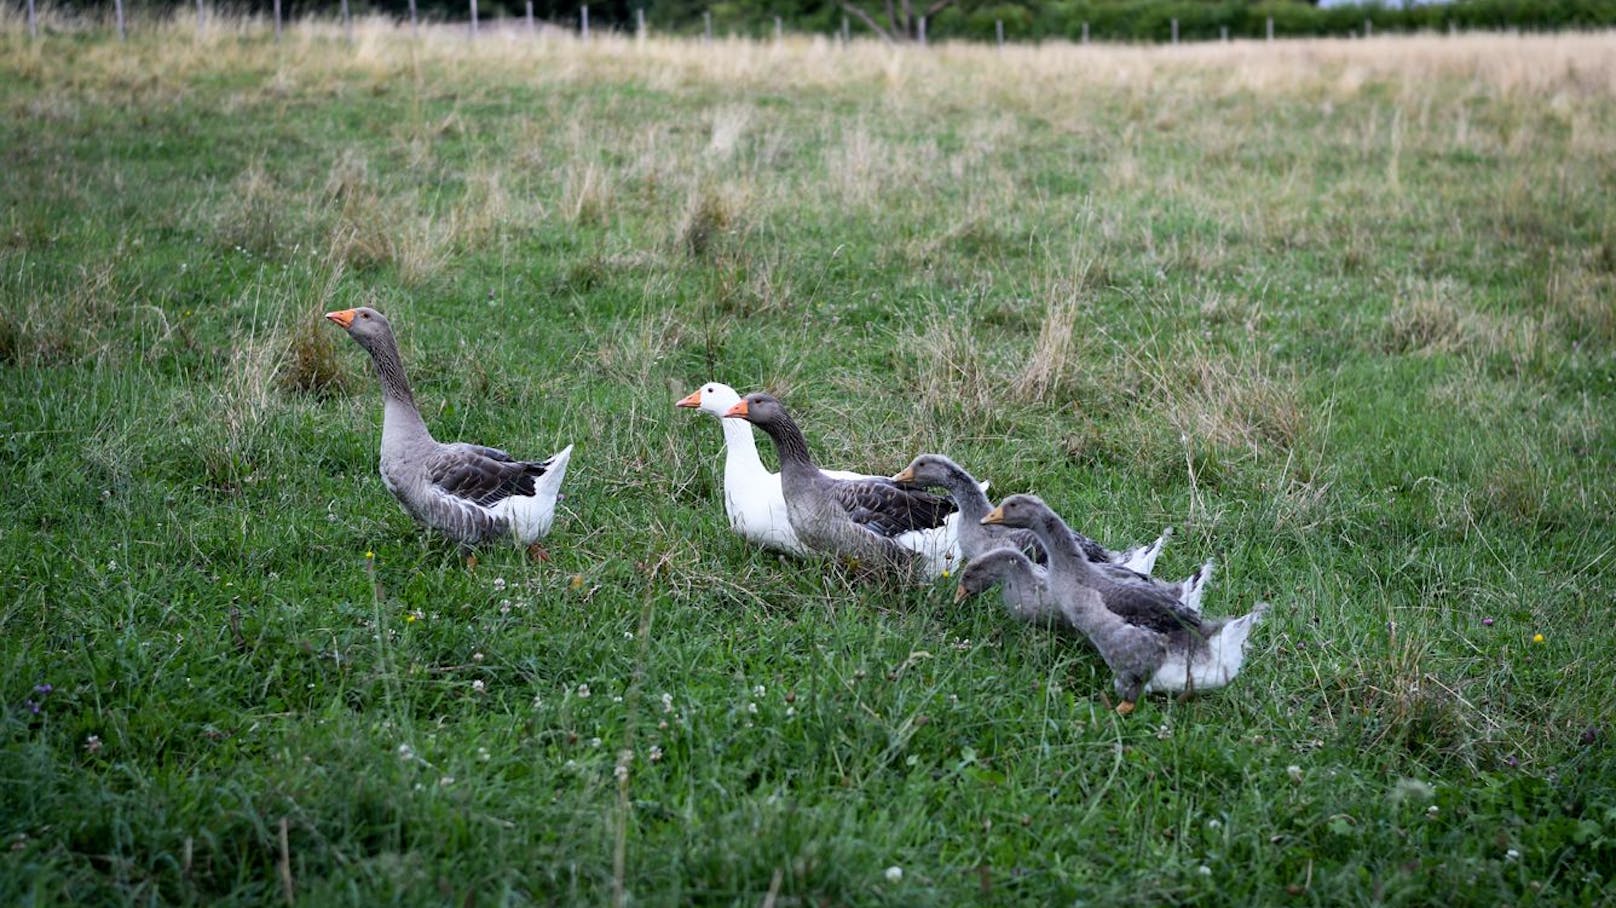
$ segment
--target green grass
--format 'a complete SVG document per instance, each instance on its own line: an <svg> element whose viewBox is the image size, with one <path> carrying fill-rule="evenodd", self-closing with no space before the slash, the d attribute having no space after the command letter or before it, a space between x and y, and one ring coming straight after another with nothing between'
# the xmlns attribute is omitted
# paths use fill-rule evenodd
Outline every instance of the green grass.
<svg viewBox="0 0 1616 908"><path fill-rule="evenodd" d="M1616 761L1611 757L1616 525L1616 113L1607 38L1459 39L1166 49L881 50L658 43L411 43L367 27L356 50L304 29L277 47L262 30L137 29L128 45L60 29L36 45L9 19L0 40L0 464L10 510L0 528L0 903L17 904L283 903L356 904L1240 904L1601 903L1616 869ZM718 426L671 403L709 378L780 394L828 465L892 473L923 449L947 452L1005 493L1036 490L1092 535L1121 546L1179 528L1159 567L1175 578L1216 557L1210 613L1275 604L1236 683L1182 703L1155 697L1126 719L1107 711L1110 675L1086 646L1014 623L988 599L951 606L951 589L855 585L836 566L755 552L724 528ZM367 361L318 313L363 301L391 315L428 421L440 437L493 443L532 457L577 444L548 564L490 546L474 569L411 524L376 476L380 400Z"/></svg>

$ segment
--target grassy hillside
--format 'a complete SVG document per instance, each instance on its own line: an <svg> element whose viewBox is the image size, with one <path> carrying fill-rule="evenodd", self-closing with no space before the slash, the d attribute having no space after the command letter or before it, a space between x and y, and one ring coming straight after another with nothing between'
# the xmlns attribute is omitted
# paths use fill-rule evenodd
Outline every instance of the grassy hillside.
<svg viewBox="0 0 1616 908"><path fill-rule="evenodd" d="M0 474L10 498L0 535L0 894L5 904L925 904L1597 903L1616 872L1616 762L1611 755L1616 520L1616 59L1609 36L1426 38L1165 48L988 48L484 39L303 27L276 45L260 25L143 27L126 44L66 30L34 43L14 17L0 36ZM1087 646L1013 623L993 599L953 606L950 587L859 586L834 565L753 551L724 527L718 426L671 403L708 379L773 391L793 409L827 465L893 473L923 449L949 453L1005 494L1034 489L1090 534L1119 546L1178 529L1158 568L1175 578L1216 557L1209 613L1274 603L1235 685L1181 703L1154 696L1126 719L1109 712L1110 675ZM318 314L363 302L389 313L432 428L534 457L577 444L548 564L493 546L469 570L452 546L418 532L376 476L380 399L366 357Z"/></svg>

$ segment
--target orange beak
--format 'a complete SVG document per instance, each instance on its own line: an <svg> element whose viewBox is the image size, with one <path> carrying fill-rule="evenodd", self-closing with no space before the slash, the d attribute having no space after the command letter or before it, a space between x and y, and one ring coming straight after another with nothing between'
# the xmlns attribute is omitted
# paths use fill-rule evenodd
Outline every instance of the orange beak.
<svg viewBox="0 0 1616 908"><path fill-rule="evenodd" d="M981 525L989 525L1002 524L1004 517L1002 506L995 508L987 515L980 520Z"/></svg>
<svg viewBox="0 0 1616 908"><path fill-rule="evenodd" d="M747 401L743 399L737 403L724 413L724 417L729 418L746 418L749 414Z"/></svg>
<svg viewBox="0 0 1616 908"><path fill-rule="evenodd" d="M349 328L355 317L355 309L347 309L345 310L335 311L326 313L324 317L330 321L345 329Z"/></svg>
<svg viewBox="0 0 1616 908"><path fill-rule="evenodd" d="M675 406L679 408L699 408L701 401L701 392L698 388L698 390L676 402Z"/></svg>
<svg viewBox="0 0 1616 908"><path fill-rule="evenodd" d="M893 481L899 483L912 483L914 480L914 473L911 467L906 467L899 473L892 477Z"/></svg>

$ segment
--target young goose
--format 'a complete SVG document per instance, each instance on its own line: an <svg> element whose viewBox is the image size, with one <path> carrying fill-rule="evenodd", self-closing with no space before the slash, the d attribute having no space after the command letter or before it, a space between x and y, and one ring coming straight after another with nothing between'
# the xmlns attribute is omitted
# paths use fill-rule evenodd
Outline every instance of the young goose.
<svg viewBox="0 0 1616 908"><path fill-rule="evenodd" d="M1007 544L1023 549L1040 564L1045 560L1033 534L1025 530L980 525L979 520L991 508L985 493L986 484L980 484L965 470L946 456L938 454L923 454L918 456L902 471L893 477L894 481L928 487L940 487L947 490L961 511L960 546L965 558L970 559ZM1173 532L1169 526L1157 539L1148 545L1122 551L1108 549L1089 537L1075 531L1072 535L1090 562L1118 566L1134 576L1148 575Z"/></svg>
<svg viewBox="0 0 1616 908"><path fill-rule="evenodd" d="M970 559L961 572L954 600L956 605L998 584L1004 605L1011 615L1024 622L1055 628L1061 627L1065 622L1049 591L1047 570L1031 561L1022 550L1001 546ZM968 518L962 516L962 521L968 522Z"/></svg>
<svg viewBox="0 0 1616 908"><path fill-rule="evenodd" d="M544 462L519 461L499 449L464 443L442 444L434 440L417 409L390 326L383 314L367 306L326 313L326 318L344 329L371 356L382 386L384 409L379 467L384 484L413 518L467 547L496 537L512 537L536 557L546 557L536 543L552 526L559 489L570 460L571 444Z"/></svg>
<svg viewBox="0 0 1616 908"><path fill-rule="evenodd" d="M802 433L781 404L770 395L755 392L726 410L725 417L745 419L765 432L774 443L781 466L781 485L790 524L801 543L811 550L904 569L917 566L933 577L946 572L958 559L957 533L958 519L949 500L881 477L850 480L829 477L816 466Z"/></svg>
<svg viewBox="0 0 1616 908"><path fill-rule="evenodd" d="M724 504L731 529L745 539L768 548L796 555L807 554L808 550L798 539L789 521L779 473L768 472L760 457L753 432L744 422L723 419L724 414L742 399L731 386L716 382L707 384L675 403L676 407L698 409L719 418L725 439ZM848 471L823 470L824 474L837 479L867 479L875 477Z"/></svg>
<svg viewBox="0 0 1616 908"><path fill-rule="evenodd" d="M1070 540L1068 526L1036 496L1016 495L1006 499L982 521L1033 530L1050 552L1049 593L1066 619L1091 640L1115 675L1115 688L1121 700L1116 710L1123 716L1131 712L1140 696L1149 691L1185 691L1222 687L1235 677L1242 666L1247 637L1268 606L1260 602L1249 614L1233 619L1205 619L1153 588L1115 584L1093 568Z"/></svg>
<svg viewBox="0 0 1616 908"><path fill-rule="evenodd" d="M1005 546L1016 548L1029 556L1036 565L1048 561L1044 550L1031 530L981 524L991 505L981 486L963 467L941 454L921 454L902 471L893 477L894 481L926 488L938 487L946 489L959 511L960 521L958 540L962 558L968 562ZM1189 607L1198 611L1205 585L1210 579L1213 567L1210 560L1188 578L1176 584L1168 584L1118 563L1122 555L1104 548L1089 538L1073 530L1072 537L1084 555L1096 568L1117 582L1158 586ZM1152 563L1171 532L1170 528L1154 544L1131 551L1153 550ZM1042 568L1035 573L1042 579Z"/></svg>

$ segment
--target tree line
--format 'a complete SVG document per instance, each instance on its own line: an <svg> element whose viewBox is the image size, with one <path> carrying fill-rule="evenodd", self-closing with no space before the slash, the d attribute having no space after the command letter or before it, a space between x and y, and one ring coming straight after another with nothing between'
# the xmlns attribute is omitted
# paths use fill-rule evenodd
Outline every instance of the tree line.
<svg viewBox="0 0 1616 908"><path fill-rule="evenodd" d="M836 33L845 28L855 36L876 35L891 42L930 39L996 40L1001 29L1006 40L1080 40L1153 42L1169 40L1175 19L1181 41L1265 37L1271 19L1275 37L1343 35L1362 32L1367 19L1376 32L1521 29L1526 30L1589 29L1616 26L1616 0L1461 0L1413 5L1370 3L1321 7L1307 0L588 0L591 28L626 31L634 29L637 10L643 10L648 26L660 32L699 34L709 27L717 34L762 37L772 33L777 18L792 32ZM534 17L556 25L577 27L579 0L533 0ZM470 0L415 0L419 16L430 21L468 20ZM282 14L289 19L335 15L341 0L281 0ZM406 18L410 0L349 0L353 15L378 14ZM479 17L524 16L526 0L477 0ZM195 0L125 0L126 7L190 9ZM60 0L54 5L97 13L111 7L113 0ZM229 7L245 13L270 15L274 0L235 0Z"/></svg>

